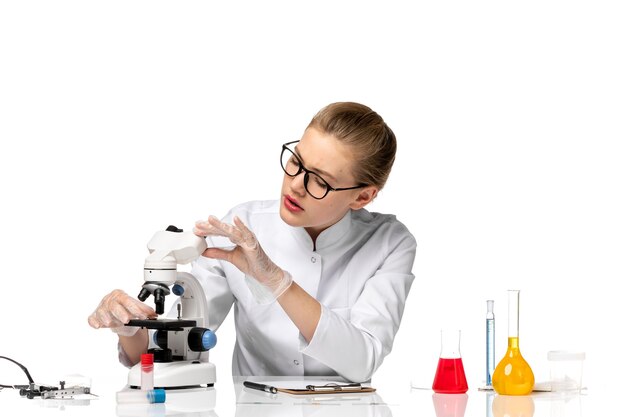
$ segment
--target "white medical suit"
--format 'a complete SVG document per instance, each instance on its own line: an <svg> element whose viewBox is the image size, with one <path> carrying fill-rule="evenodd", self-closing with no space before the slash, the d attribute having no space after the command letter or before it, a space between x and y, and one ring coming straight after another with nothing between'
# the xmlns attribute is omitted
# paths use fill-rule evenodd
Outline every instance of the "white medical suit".
<svg viewBox="0 0 626 417"><path fill-rule="evenodd" d="M314 243L304 228L288 226L279 216L280 201L255 201L236 206L222 220L231 224L234 216L238 216L256 236L262 248L274 263L291 274L294 281L321 304L321 317L312 339L308 344L278 302L258 304L245 281L244 274L228 262L201 257L192 264L191 273L198 278L205 290L209 312L208 328L216 331L234 304L236 336L232 366L233 375L251 376L323 376L338 375L348 380L358 382L369 380L391 349L395 335L399 327L408 293L414 278L412 270L416 249L416 241L407 228L392 215L371 213L364 209L349 212L338 222L322 232ZM223 246L230 243L221 238L207 238L208 245Z"/></svg>

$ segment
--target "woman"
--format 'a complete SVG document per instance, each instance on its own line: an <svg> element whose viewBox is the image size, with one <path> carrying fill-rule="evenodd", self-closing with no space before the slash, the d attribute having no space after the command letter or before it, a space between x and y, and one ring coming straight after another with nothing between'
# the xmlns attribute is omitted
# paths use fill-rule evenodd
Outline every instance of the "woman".
<svg viewBox="0 0 626 417"><path fill-rule="evenodd" d="M206 236L209 247L193 265L191 273L200 280L205 289L209 310L209 328L218 329L233 304L237 336L233 357L233 375L339 375L350 381L368 381L391 349L414 276L411 272L416 250L416 240L394 216L368 212L363 208L375 198L386 182L395 158L396 146L395 135L378 114L362 104L345 102L329 104L314 117L300 140L283 144L281 152L281 165L285 173L279 200L249 202L233 208L221 221L211 215L207 221L197 222L194 231L198 236ZM88 321L93 328L108 327L120 335L120 358L127 366L136 363L148 346L148 331L122 327L131 318L157 317L153 309L117 289L104 298ZM234 249L220 249L226 242L236 245Z"/></svg>

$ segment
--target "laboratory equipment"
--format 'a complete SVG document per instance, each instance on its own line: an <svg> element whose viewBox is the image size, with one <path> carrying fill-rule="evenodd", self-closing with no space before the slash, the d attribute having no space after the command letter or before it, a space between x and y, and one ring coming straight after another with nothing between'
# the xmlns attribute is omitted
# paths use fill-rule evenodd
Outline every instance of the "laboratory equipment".
<svg viewBox="0 0 626 417"><path fill-rule="evenodd" d="M19 390L20 396L30 399L39 396L43 399L70 399L85 394L91 394L90 387L88 386L74 386L66 387L65 381L59 381L59 387L33 384Z"/></svg>
<svg viewBox="0 0 626 417"><path fill-rule="evenodd" d="M498 394L507 395L527 395L533 390L534 382L534 375L530 366L523 357L520 351L519 342L519 290L508 290L508 347L504 357L501 360L496 367L493 375L492 384L494 389Z"/></svg>
<svg viewBox="0 0 626 417"><path fill-rule="evenodd" d="M567 351L548 351L547 358L550 364L550 391L580 391L582 386L582 378L583 364L585 357L585 352Z"/></svg>
<svg viewBox="0 0 626 417"><path fill-rule="evenodd" d="M150 295L154 296L156 314L163 314L165 297L170 291L181 298L177 305L178 315L177 319L162 319L132 320L125 325L141 327L153 330L153 339L156 347L147 351L154 355L153 386L159 388L186 388L202 386L212 386L216 379L215 365L209 362L209 350L216 345L216 337L213 331L204 327L208 322L208 308L203 288L194 276L186 272L177 272L177 264L186 264L200 256L207 247L205 240L191 232L187 232L170 225L166 230L157 232L148 243L149 256L145 259L144 270L144 283L138 297L141 301L145 301ZM128 373L128 384L132 389L141 387L142 364L138 363Z"/></svg>
<svg viewBox="0 0 626 417"><path fill-rule="evenodd" d="M495 325L494 304L494 300L487 300L486 330L486 386L492 386L492 378L495 367Z"/></svg>
<svg viewBox="0 0 626 417"><path fill-rule="evenodd" d="M443 329L441 332L441 347L440 356L432 388L436 393L449 394L459 394L467 392L468 387L463 364L460 352L460 342L461 330L455 330Z"/></svg>
<svg viewBox="0 0 626 417"><path fill-rule="evenodd" d="M36 384L29 371L25 366L13 359L1 355L0 358L8 361L18 366L23 372L28 380L28 384L0 384L0 391L5 388L19 389L19 396L31 399L38 397L42 399L58 399L63 400L72 399L76 396L81 396L85 394L93 395L90 388L91 384L90 379L80 375L71 375L65 380L59 381L59 386Z"/></svg>
<svg viewBox="0 0 626 417"><path fill-rule="evenodd" d="M150 390L126 390L120 391L116 393L116 399L118 404L145 404L164 403L166 399L166 394L164 389L152 389Z"/></svg>
<svg viewBox="0 0 626 417"><path fill-rule="evenodd" d="M141 354L141 390L150 390L154 389L154 355L151 353Z"/></svg>

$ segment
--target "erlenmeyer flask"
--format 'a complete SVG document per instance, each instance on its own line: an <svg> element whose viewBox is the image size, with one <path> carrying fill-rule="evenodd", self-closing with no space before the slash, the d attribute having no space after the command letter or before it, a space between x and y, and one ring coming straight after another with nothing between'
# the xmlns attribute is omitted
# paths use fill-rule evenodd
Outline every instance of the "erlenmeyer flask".
<svg viewBox="0 0 626 417"><path fill-rule="evenodd" d="M505 356L497 365L493 375L492 384L494 389L498 394L507 395L526 395L533 391L534 383L534 375L532 369L522 356L519 347L519 290L508 290L509 313L508 334L508 347Z"/></svg>
<svg viewBox="0 0 626 417"><path fill-rule="evenodd" d="M441 351L436 373L433 383L432 388L436 393L453 394L467 393L468 387L460 351L460 339L461 331L445 329L441 331Z"/></svg>

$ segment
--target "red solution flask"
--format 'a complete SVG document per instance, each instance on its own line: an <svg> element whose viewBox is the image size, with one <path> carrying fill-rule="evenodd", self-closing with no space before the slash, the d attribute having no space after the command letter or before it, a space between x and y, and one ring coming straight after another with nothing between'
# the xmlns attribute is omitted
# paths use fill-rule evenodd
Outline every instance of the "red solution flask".
<svg viewBox="0 0 626 417"><path fill-rule="evenodd" d="M432 388L436 393L453 394L467 393L468 387L462 360L460 353L460 330L441 330L441 352Z"/></svg>

